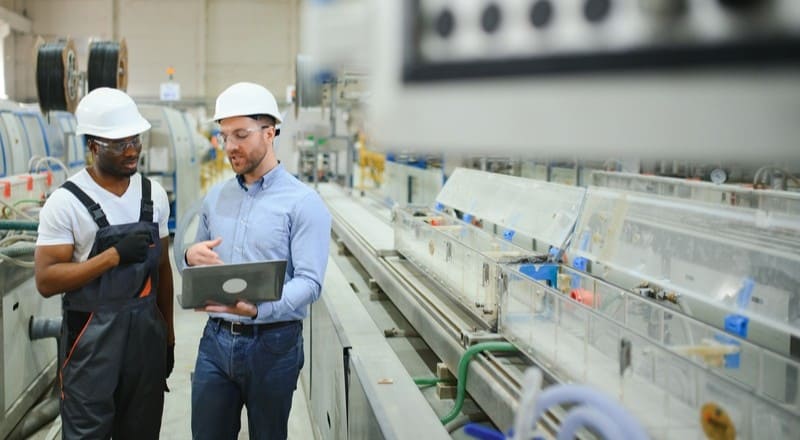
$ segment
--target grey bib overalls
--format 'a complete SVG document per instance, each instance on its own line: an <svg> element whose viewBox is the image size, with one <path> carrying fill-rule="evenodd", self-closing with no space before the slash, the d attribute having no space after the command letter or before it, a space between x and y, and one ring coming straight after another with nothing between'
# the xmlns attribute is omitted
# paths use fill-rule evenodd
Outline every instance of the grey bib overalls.
<svg viewBox="0 0 800 440"><path fill-rule="evenodd" d="M77 197L89 211L99 228L89 258L99 254L129 234L136 234L151 244L144 262L116 266L77 290L66 292L62 300L64 318L60 354L61 411L63 439L156 439L159 435L164 399L166 364L166 325L156 305L156 288L158 284L158 268L161 250L157 223L153 223L153 205L149 180L142 176L142 200L139 222L110 226L101 207L69 180L62 186Z"/></svg>

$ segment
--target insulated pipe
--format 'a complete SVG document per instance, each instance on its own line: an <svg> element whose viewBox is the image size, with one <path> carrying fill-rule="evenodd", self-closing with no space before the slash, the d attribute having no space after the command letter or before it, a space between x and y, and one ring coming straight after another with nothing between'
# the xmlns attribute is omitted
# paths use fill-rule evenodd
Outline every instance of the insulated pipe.
<svg viewBox="0 0 800 440"><path fill-rule="evenodd" d="M20 440L27 439L48 423L55 419L59 414L60 403L58 397L53 393L44 400L35 406L29 411L15 428L9 434L6 440Z"/></svg>
<svg viewBox="0 0 800 440"><path fill-rule="evenodd" d="M509 342L484 342L469 347L462 356L458 364L457 391L456 402L454 408L446 415L441 418L441 422L445 425L453 420L458 415L462 408L465 399L467 374L469 363L474 356L483 351L517 352L517 348Z"/></svg>
<svg viewBox="0 0 800 440"><path fill-rule="evenodd" d="M0 247L0 256L16 257L33 255L36 247L35 243L26 243L22 244L15 244L10 246L4 247Z"/></svg>
<svg viewBox="0 0 800 440"><path fill-rule="evenodd" d="M516 415L514 425L514 431L511 440L520 440L527 439L526 435L533 429L535 420L533 414L537 396L541 389L543 378L541 370L532 366L526 372L523 381L520 402Z"/></svg>
<svg viewBox="0 0 800 440"><path fill-rule="evenodd" d="M45 425L49 423L59 415L60 403L58 389L55 382L50 393L40 402L32 408L9 434L6 440L20 440L29 438ZM29 336L31 340L35 340L54 337L58 346L61 330L62 318L45 318L31 317L29 324Z"/></svg>
<svg viewBox="0 0 800 440"><path fill-rule="evenodd" d="M534 410L534 420L538 420L541 415L551 406L572 403L579 403L591 406L604 411L607 417L618 421L618 425L623 435L619 438L630 440L646 440L650 438L635 418L626 411L614 400L594 389L586 386L570 384L547 388L540 394Z"/></svg>
<svg viewBox="0 0 800 440"><path fill-rule="evenodd" d="M62 317L54 318L41 318L32 316L29 322L29 336L31 341L52 337L57 339L61 336Z"/></svg>
<svg viewBox="0 0 800 440"><path fill-rule="evenodd" d="M14 230L37 231L38 229L38 221L5 220L0 220L0 230Z"/></svg>
<svg viewBox="0 0 800 440"><path fill-rule="evenodd" d="M595 408L584 405L582 405L569 411L561 423L561 427L558 433L557 440L573 440L577 431L583 427L587 427L600 434L603 439L610 440L626 438L621 433L619 424L623 421L615 422L612 418Z"/></svg>

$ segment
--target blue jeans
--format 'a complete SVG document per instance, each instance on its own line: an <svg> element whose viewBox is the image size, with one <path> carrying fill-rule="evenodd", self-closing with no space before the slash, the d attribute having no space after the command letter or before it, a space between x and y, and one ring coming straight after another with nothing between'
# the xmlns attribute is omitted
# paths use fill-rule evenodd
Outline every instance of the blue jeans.
<svg viewBox="0 0 800 440"><path fill-rule="evenodd" d="M284 327L263 330L255 329L254 333L236 335L215 321L208 320L201 340L192 383L192 408L191 423L193 440L207 439L212 440L237 439L239 433L242 405L246 406L250 439L286 439L289 413L300 370L304 364L302 329L300 321Z"/></svg>

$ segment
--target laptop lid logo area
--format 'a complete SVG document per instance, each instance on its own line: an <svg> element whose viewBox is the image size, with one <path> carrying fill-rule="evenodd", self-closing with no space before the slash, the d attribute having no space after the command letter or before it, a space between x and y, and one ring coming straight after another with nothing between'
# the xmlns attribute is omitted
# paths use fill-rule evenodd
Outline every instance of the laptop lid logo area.
<svg viewBox="0 0 800 440"><path fill-rule="evenodd" d="M205 266L188 267L182 271L182 287L178 300L182 308L200 308L211 303L233 305L239 300L247 301L255 304L268 301L276 301L281 298L287 264L286 260L265 261Z"/></svg>
<svg viewBox="0 0 800 440"><path fill-rule="evenodd" d="M247 283L244 279L238 278L233 278L228 280L223 283L222 288L224 292L232 295L236 295L244 291L247 287Z"/></svg>

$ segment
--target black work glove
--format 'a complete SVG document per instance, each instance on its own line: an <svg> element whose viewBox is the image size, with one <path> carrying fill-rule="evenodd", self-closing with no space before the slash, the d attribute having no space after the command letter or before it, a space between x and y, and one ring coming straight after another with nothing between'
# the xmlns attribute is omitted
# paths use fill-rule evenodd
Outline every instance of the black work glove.
<svg viewBox="0 0 800 440"><path fill-rule="evenodd" d="M120 258L119 265L144 262L147 257L147 252L149 245L149 240L141 234L131 234L126 236L112 246L118 251L118 253Z"/></svg>
<svg viewBox="0 0 800 440"><path fill-rule="evenodd" d="M165 377L168 378L171 374L174 368L175 358L174 354L175 346L174 344L167 346L166 357L166 373Z"/></svg>

